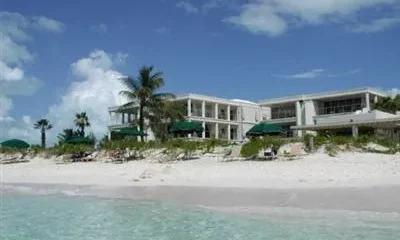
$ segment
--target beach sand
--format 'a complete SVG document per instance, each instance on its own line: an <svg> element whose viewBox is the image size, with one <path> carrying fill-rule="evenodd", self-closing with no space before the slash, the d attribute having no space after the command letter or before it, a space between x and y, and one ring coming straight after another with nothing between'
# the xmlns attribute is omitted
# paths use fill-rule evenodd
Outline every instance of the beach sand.
<svg viewBox="0 0 400 240"><path fill-rule="evenodd" d="M334 158L323 154L309 155L300 160L288 161L248 161L224 162L216 158L208 158L170 163L157 163L147 160L133 161L122 164L115 164L99 162L85 163L56 164L53 160L36 158L27 163L0 165L3 190L14 188L42 189L44 192L57 189L64 193L148 200L156 200L223 209L233 209L259 212L272 207L283 207L287 208L349 210L400 213L398 201L400 197L400 155L387 155L367 153L343 153Z"/></svg>

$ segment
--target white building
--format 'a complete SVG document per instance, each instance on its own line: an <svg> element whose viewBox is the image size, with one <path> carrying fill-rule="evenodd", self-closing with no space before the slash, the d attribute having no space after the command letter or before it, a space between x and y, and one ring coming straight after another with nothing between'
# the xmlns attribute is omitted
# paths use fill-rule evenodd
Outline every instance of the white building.
<svg viewBox="0 0 400 240"><path fill-rule="evenodd" d="M398 115L392 114L376 110L374 110L374 106L380 98L388 96L386 92L370 88L361 88L359 89L311 94L280 98L268 99L260 102L261 106L270 112L270 116L266 122L273 123L281 125L288 130L289 135L300 137L305 133L314 133L317 131L327 130L344 134L352 134L357 137L359 130L371 132L381 128L396 128L396 121L400 120Z"/></svg>
<svg viewBox="0 0 400 240"><path fill-rule="evenodd" d="M173 101L180 101L184 102L187 110L186 119L189 121L197 122L201 124L205 130L201 136L192 136L190 137L207 138L213 138L230 140L235 141L243 141L248 130L256 124L267 119L267 114L259 104L248 101L236 99L226 99L190 93L177 96ZM130 122L138 118L138 107L127 108L122 112L118 111L119 107L115 107L109 108L110 119L109 130L128 126ZM148 129L147 132L149 141L155 138L150 129Z"/></svg>
<svg viewBox="0 0 400 240"><path fill-rule="evenodd" d="M201 123L205 130L199 138L206 138L229 139L235 141L244 141L248 130L259 122L275 123L282 126L288 137L300 137L307 133L315 133L323 130L358 135L359 131L393 130L400 127L400 116L375 110L374 105L380 98L388 96L385 92L370 88L361 88L342 91L328 92L270 99L256 103L248 101L235 99L226 99L196 94L186 94L178 96L174 101L184 101L187 111L187 120ZM126 126L133 120L138 117L137 108L128 108L121 113L117 111L119 107L109 108L110 118L109 130ZM148 133L148 139L155 139L149 128Z"/></svg>

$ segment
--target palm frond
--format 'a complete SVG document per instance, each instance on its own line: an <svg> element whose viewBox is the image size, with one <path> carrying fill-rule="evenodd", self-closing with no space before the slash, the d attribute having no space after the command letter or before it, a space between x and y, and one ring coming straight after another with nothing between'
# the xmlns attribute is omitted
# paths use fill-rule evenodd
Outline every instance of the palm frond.
<svg viewBox="0 0 400 240"><path fill-rule="evenodd" d="M124 78L120 78L120 79L125 86L127 88L132 91L138 91L136 90L140 89L140 82L136 79L131 77L128 77Z"/></svg>
<svg viewBox="0 0 400 240"><path fill-rule="evenodd" d="M123 90L125 91L120 91L119 94L120 95L124 97L130 101L134 100L138 98L138 92L136 91L131 91Z"/></svg>

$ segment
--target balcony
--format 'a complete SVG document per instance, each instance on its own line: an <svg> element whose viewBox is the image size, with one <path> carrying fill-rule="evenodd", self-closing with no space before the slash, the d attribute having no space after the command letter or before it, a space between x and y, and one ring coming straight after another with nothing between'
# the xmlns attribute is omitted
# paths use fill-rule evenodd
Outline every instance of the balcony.
<svg viewBox="0 0 400 240"><path fill-rule="evenodd" d="M363 106L360 104L352 104L348 105L345 105L331 106L319 108L318 115L330 115L345 114L354 113L358 111L362 110Z"/></svg>

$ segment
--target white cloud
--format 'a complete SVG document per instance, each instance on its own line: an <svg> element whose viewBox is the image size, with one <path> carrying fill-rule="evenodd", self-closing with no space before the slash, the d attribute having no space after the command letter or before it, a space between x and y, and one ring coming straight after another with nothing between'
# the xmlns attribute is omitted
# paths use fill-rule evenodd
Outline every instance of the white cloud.
<svg viewBox="0 0 400 240"><path fill-rule="evenodd" d="M389 93L392 97L394 97L400 94L400 89L396 88L394 88L390 90Z"/></svg>
<svg viewBox="0 0 400 240"><path fill-rule="evenodd" d="M177 3L176 7L184 9L186 12L186 13L190 14L194 14L199 13L199 9L191 3L186 1L182 1L178 3Z"/></svg>
<svg viewBox="0 0 400 240"><path fill-rule="evenodd" d="M108 29L107 25L105 24L98 24L100 25L95 25L90 27L90 29L92 32L101 33L107 33Z"/></svg>
<svg viewBox="0 0 400 240"><path fill-rule="evenodd" d="M251 32L257 34L267 34L271 36L277 36L282 34L287 28L287 24L285 20L274 13L274 9L267 5L249 4L245 6L244 5L244 9L239 16L235 16L227 18L222 21L232 23L239 26L246 28Z"/></svg>
<svg viewBox="0 0 400 240"><path fill-rule="evenodd" d="M23 123L27 125L33 125L31 116L26 115L25 114L22 118Z"/></svg>
<svg viewBox="0 0 400 240"><path fill-rule="evenodd" d="M101 138L107 132L108 116L108 107L125 103L127 101L118 93L125 88L118 78L123 75L114 69L119 62L120 56L127 56L121 53L114 55L108 54L101 50L94 50L88 57L80 59L71 65L71 71L76 79L62 95L59 103L54 105L49 108L49 112L46 116L53 124L54 128L49 135L50 144L56 142L56 135L61 132L63 128L69 128L73 127L73 121L76 113L85 111L88 115L91 125L91 129L97 137Z"/></svg>
<svg viewBox="0 0 400 240"><path fill-rule="evenodd" d="M5 119L10 119L9 114L9 113L13 106L12 100L9 98L5 96L1 96L0 94L0 122Z"/></svg>
<svg viewBox="0 0 400 240"><path fill-rule="evenodd" d="M24 77L24 71L21 69L17 67L13 67L13 68L6 65L4 62L0 61L0 81L18 81L23 79Z"/></svg>
<svg viewBox="0 0 400 240"><path fill-rule="evenodd" d="M0 61L1 61L7 64L16 64L20 65L25 62L28 62L34 59L34 55L27 50L26 46L23 45L19 43L14 39L13 40L11 35L7 35L7 32L1 32L1 28L0 31ZM0 21L0 27L2 24ZM0 20L1 21L1 17Z"/></svg>
<svg viewBox="0 0 400 240"><path fill-rule="evenodd" d="M357 26L350 29L351 32L360 33L373 33L380 32L400 25L400 17L396 18L386 18L376 19L371 22L367 24L362 24Z"/></svg>
<svg viewBox="0 0 400 240"><path fill-rule="evenodd" d="M64 24L60 22L50 18L43 16L36 16L32 18L32 25L39 29L44 30L50 31L55 33L59 33L63 31L64 29Z"/></svg>
<svg viewBox="0 0 400 240"><path fill-rule="evenodd" d="M209 0L205 2L201 7L203 12L208 12L209 10L221 7L221 5L225 3L228 0Z"/></svg>
<svg viewBox="0 0 400 240"><path fill-rule="evenodd" d="M37 16L29 17L16 13L0 11L0 122L0 138L9 137L15 137L15 133L20 133L24 131L13 118L11 114L13 107L13 102L10 96L15 95L29 95L36 91L42 82L34 77L27 75L24 69L25 64L35 59L35 54L31 53L26 47L25 42L32 40L32 31L44 30L52 32L62 32L64 25L55 20L42 16Z"/></svg>
<svg viewBox="0 0 400 240"><path fill-rule="evenodd" d="M322 75L325 71L324 69L313 69L313 70L306 72L299 73L287 76L290 78L299 79L310 79L315 78Z"/></svg>
<svg viewBox="0 0 400 240"><path fill-rule="evenodd" d="M242 10L238 15L229 17L223 20L245 28L254 33L261 33L273 36L283 34L288 27L296 25L300 23L304 25L309 24L313 25L337 22L342 22L347 19L350 19L358 14L360 10L376 7L382 5L393 6L399 2L399 0L321 0L317 1L313 0L257 0L250 4L243 5Z"/></svg>
<svg viewBox="0 0 400 240"><path fill-rule="evenodd" d="M162 35L169 34L170 32L170 28L165 27L162 27L155 29L155 32Z"/></svg>
<svg viewBox="0 0 400 240"><path fill-rule="evenodd" d="M54 144L57 140L57 135L65 128L74 128L73 121L76 113L85 111L88 115L91 125L88 131L93 131L98 138L102 138L107 131L108 119L108 107L122 104L127 101L118 93L125 88L118 78L123 75L114 69L128 57L124 53L109 54L101 50L95 50L89 54L89 56L78 60L71 65L70 69L74 78L75 79L61 96L59 102L49 107L48 112L41 117L49 120L53 125L53 129L47 132L48 141L48 145ZM33 143L40 143L40 132L32 128L35 121L29 116L23 116L21 120L6 124L0 124L0 132L2 132L2 138L21 138ZM4 99L0 101L5 101L8 105L0 104L4 109L0 111L0 119L3 115L7 116L9 111L12 107L12 102L10 105L10 99ZM8 106L6 110L3 106Z"/></svg>
<svg viewBox="0 0 400 240"><path fill-rule="evenodd" d="M347 76L356 74L362 71L360 70L362 69L356 69L352 70L342 73L329 73L327 70L318 68L316 69L311 69L313 70L298 73L286 75L272 75L276 77L277 77L293 79L312 79L320 77L327 77L334 78Z"/></svg>

